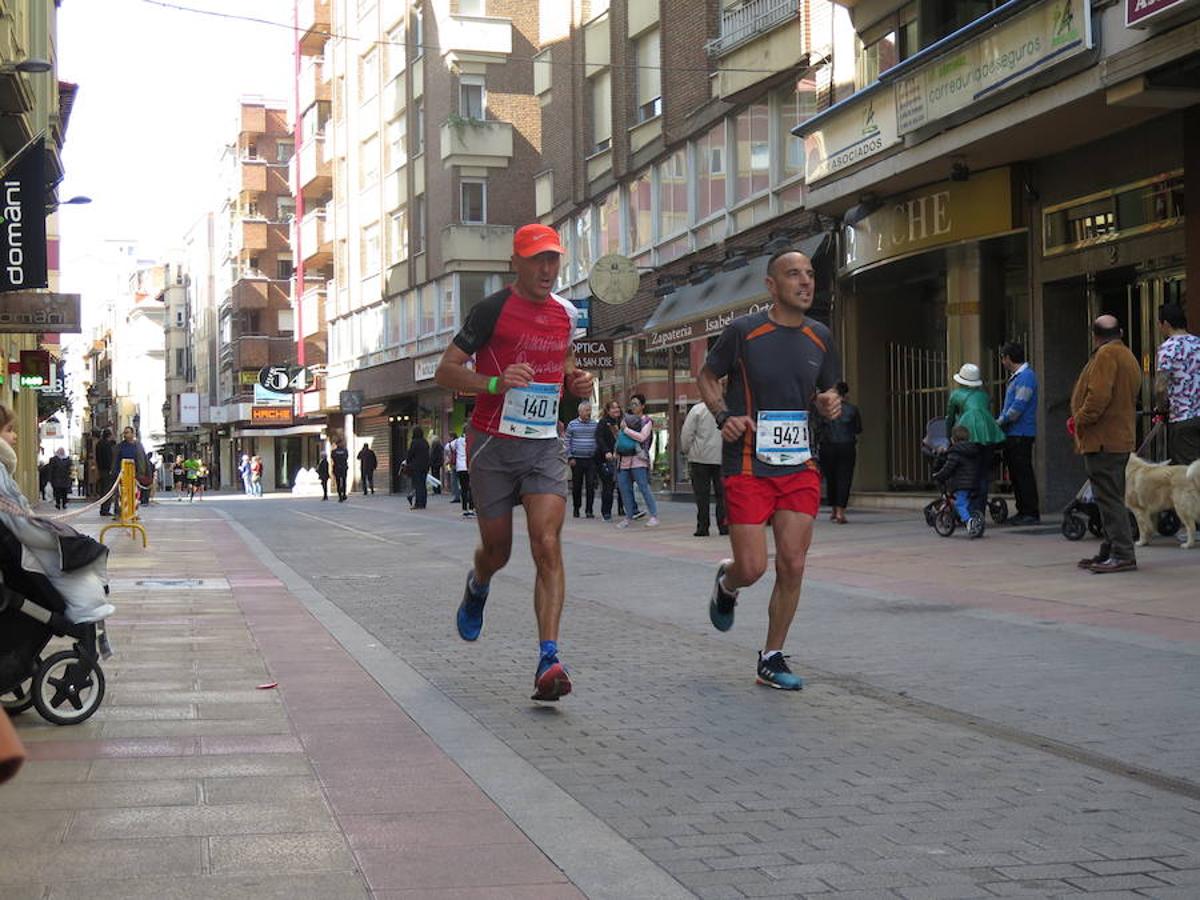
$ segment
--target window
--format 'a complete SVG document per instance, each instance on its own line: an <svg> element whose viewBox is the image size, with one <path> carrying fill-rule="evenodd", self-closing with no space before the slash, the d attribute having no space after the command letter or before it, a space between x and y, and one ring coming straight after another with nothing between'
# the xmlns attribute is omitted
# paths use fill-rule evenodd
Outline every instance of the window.
<svg viewBox="0 0 1200 900"><path fill-rule="evenodd" d="M485 117L485 82L483 76L471 75L462 75L459 80L459 115L463 118L483 121Z"/></svg>
<svg viewBox="0 0 1200 900"><path fill-rule="evenodd" d="M294 332L294 312L290 309L285 309L278 312L278 320L277 329L280 334L289 334Z"/></svg>
<svg viewBox="0 0 1200 900"><path fill-rule="evenodd" d="M420 298L419 325L419 336L427 336L436 332L438 311L439 291L436 283L429 283L418 289Z"/></svg>
<svg viewBox="0 0 1200 900"><path fill-rule="evenodd" d="M718 212L724 210L726 203L726 166L725 125L722 121L695 143L696 163L697 198L696 221L703 221Z"/></svg>
<svg viewBox="0 0 1200 900"><path fill-rule="evenodd" d="M769 145L768 141L769 117L767 104L761 103L750 106L735 117L737 175L736 183L736 200L740 202L767 189L769 185Z"/></svg>
<svg viewBox="0 0 1200 900"><path fill-rule="evenodd" d="M485 0L459 0L459 14L470 16L485 16Z"/></svg>
<svg viewBox="0 0 1200 900"><path fill-rule="evenodd" d="M407 259L409 254L409 247L408 216L407 209L400 209L390 214L389 221L388 254L388 266L395 265Z"/></svg>
<svg viewBox="0 0 1200 900"><path fill-rule="evenodd" d="M610 4L610 0L591 0L589 12L589 21L608 11Z"/></svg>
<svg viewBox="0 0 1200 900"><path fill-rule="evenodd" d="M184 327L184 312L181 310L176 310L175 323L177 327Z"/></svg>
<svg viewBox="0 0 1200 900"><path fill-rule="evenodd" d="M288 259L281 259L276 261L276 279L281 280L290 280L293 274L294 269L292 260Z"/></svg>
<svg viewBox="0 0 1200 900"><path fill-rule="evenodd" d="M419 290L412 290L404 295L403 304L403 323L402 340L407 342L416 340L418 329L419 305L420 301Z"/></svg>
<svg viewBox="0 0 1200 900"><path fill-rule="evenodd" d="M456 305L453 277L441 281L441 289L440 320L438 324L439 330L453 329L457 324Z"/></svg>
<svg viewBox="0 0 1200 900"><path fill-rule="evenodd" d="M277 201L277 208L276 221L285 223L289 223L294 219L296 203L294 198L290 197L280 197Z"/></svg>
<svg viewBox="0 0 1200 900"><path fill-rule="evenodd" d="M686 162L686 151L680 150L672 154L658 166L658 180L659 202L658 206L659 228L659 236L665 238L686 230L688 223L688 190L689 180Z"/></svg>
<svg viewBox="0 0 1200 900"><path fill-rule="evenodd" d="M394 171L407 164L407 119L405 115L401 115L388 124L386 130L387 139L386 150L387 156L386 165L389 172Z"/></svg>
<svg viewBox="0 0 1200 900"><path fill-rule="evenodd" d="M366 14L374 8L375 4L375 0L356 0L356 14L359 19L363 18Z"/></svg>
<svg viewBox="0 0 1200 900"><path fill-rule="evenodd" d="M378 90L378 81L379 75L377 47L373 46L359 59L359 102L364 101L375 96Z"/></svg>
<svg viewBox="0 0 1200 900"><path fill-rule="evenodd" d="M359 188L371 187L378 179L379 171L379 158L378 136L374 134L360 145L359 174Z"/></svg>
<svg viewBox="0 0 1200 900"><path fill-rule="evenodd" d="M486 181L481 179L471 179L463 178L460 183L460 208L461 222L469 224L484 224L486 220Z"/></svg>
<svg viewBox="0 0 1200 900"><path fill-rule="evenodd" d="M294 142L290 140L279 140L276 144L276 161L280 163L286 163L290 161L294 151Z"/></svg>
<svg viewBox="0 0 1200 900"><path fill-rule="evenodd" d="M403 22L387 32L386 38L387 44L386 48L387 72L389 80L404 71L406 67L406 32Z"/></svg>
<svg viewBox="0 0 1200 900"><path fill-rule="evenodd" d="M653 238L652 229L652 189L650 172L647 171L629 185L630 237L630 245L635 252L650 246Z"/></svg>
<svg viewBox="0 0 1200 900"><path fill-rule="evenodd" d="M552 83L552 58L551 51L547 49L535 56L533 62L534 84L534 94L541 95L551 90Z"/></svg>
<svg viewBox="0 0 1200 900"><path fill-rule="evenodd" d="M612 130L611 115L611 72L605 71L594 76L591 81L592 107L592 153L598 153L608 149L611 145Z"/></svg>
<svg viewBox="0 0 1200 900"><path fill-rule="evenodd" d="M637 106L636 121L640 123L661 114L662 110L661 87L660 36L659 29L655 28L645 33L635 40L637 64L635 75L637 91Z"/></svg>
<svg viewBox="0 0 1200 900"><path fill-rule="evenodd" d="M890 31L868 44L859 39L859 50L856 61L855 89L860 90L877 81L881 73L887 71L899 61L897 49L897 40L895 31Z"/></svg>
<svg viewBox="0 0 1200 900"><path fill-rule="evenodd" d="M415 198L412 208L413 224L413 234L416 253L424 253L426 248L426 239L425 235L426 217L425 194Z"/></svg>
<svg viewBox="0 0 1200 900"><path fill-rule="evenodd" d="M597 207L599 218L599 245L597 257L621 251L620 238L619 191L613 190L605 197Z"/></svg>
<svg viewBox="0 0 1200 900"><path fill-rule="evenodd" d="M880 75L919 50L918 7L916 3L912 3L863 31L856 41L856 58L855 89L859 90L877 81ZM990 0L982 3L974 2L956 3L951 1L932 15L933 21L948 16L947 29L940 37L958 29L998 5Z"/></svg>
<svg viewBox="0 0 1200 900"><path fill-rule="evenodd" d="M590 271L593 262L592 251L592 211L588 208L574 218L575 239L574 244L575 268L570 277L570 281L579 281L586 277Z"/></svg>
<svg viewBox="0 0 1200 900"><path fill-rule="evenodd" d="M414 58L421 58L424 54L424 40L423 17L423 10L419 7L413 9L413 29L414 51Z"/></svg>
<svg viewBox="0 0 1200 900"><path fill-rule="evenodd" d="M186 367L185 348L177 348L175 352L175 372L177 376L184 376L186 372Z"/></svg>
<svg viewBox="0 0 1200 900"><path fill-rule="evenodd" d="M779 155L782 162L782 175L786 179L803 173L805 165L804 140L793 135L791 130L811 117L818 111L816 98L817 88L815 77L811 75L796 82L794 88L790 86L780 90L778 97L779 119L779 134L782 147Z"/></svg>
<svg viewBox="0 0 1200 900"><path fill-rule="evenodd" d="M364 227L362 231L361 257L362 261L362 273L364 277L372 275L379 271L381 258L380 253L380 230L378 221Z"/></svg>
<svg viewBox="0 0 1200 900"><path fill-rule="evenodd" d="M415 114L416 112L414 142L414 155L418 156L424 153L425 145L425 111L423 99L417 104Z"/></svg>

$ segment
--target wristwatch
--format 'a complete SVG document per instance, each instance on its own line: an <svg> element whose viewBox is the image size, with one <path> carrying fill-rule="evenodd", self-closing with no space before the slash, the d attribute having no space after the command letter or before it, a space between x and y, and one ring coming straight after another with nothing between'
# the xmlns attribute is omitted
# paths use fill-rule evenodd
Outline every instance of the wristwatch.
<svg viewBox="0 0 1200 900"><path fill-rule="evenodd" d="M718 429L721 429L730 417L730 414L728 410L722 410L714 415L715 422Z"/></svg>

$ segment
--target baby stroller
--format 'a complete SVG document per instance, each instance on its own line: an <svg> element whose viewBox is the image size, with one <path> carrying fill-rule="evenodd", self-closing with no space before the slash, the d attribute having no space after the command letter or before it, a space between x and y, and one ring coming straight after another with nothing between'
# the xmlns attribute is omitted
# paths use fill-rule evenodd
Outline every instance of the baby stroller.
<svg viewBox="0 0 1200 900"><path fill-rule="evenodd" d="M69 593L97 594L98 603L84 604L68 599L47 574L36 570L37 560L26 555L26 550L11 529L0 523L0 684L0 703L10 716L34 706L45 720L62 726L86 721L99 707L105 694L105 678L98 659L111 655L103 620L98 617L112 613L112 606L102 601L108 592L105 574L107 550L93 540L64 528L58 536L63 572L55 576L60 584L70 584ZM41 655L53 636L70 638L74 645L45 657Z"/></svg>
<svg viewBox="0 0 1200 900"><path fill-rule="evenodd" d="M945 417L936 417L928 421L921 443L921 453L932 467L939 454L949 449L950 443ZM988 500L988 510L994 524L1003 524L1008 518L1009 511L1007 501L1001 497L993 497ZM937 510L946 502L946 495L927 504L923 510L926 523L929 527L935 527ZM950 518L952 524L958 522L953 507L953 498L950 497ZM946 536L953 533L953 526Z"/></svg>

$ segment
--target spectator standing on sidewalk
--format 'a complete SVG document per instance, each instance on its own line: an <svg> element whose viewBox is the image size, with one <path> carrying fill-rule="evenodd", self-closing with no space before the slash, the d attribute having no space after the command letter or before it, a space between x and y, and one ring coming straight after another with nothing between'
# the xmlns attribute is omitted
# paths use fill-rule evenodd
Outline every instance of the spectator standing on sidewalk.
<svg viewBox="0 0 1200 900"><path fill-rule="evenodd" d="M597 423L592 420L592 407L590 401L585 400L577 405L577 417L566 426L566 453L571 472L573 508L573 517L580 518L581 500L586 496L586 518L594 518L594 504L597 475L596 469Z"/></svg>
<svg viewBox="0 0 1200 900"><path fill-rule="evenodd" d="M375 493L374 484L374 475L378 464L377 457L369 444L364 444L357 455L360 466L364 496Z"/></svg>
<svg viewBox="0 0 1200 900"><path fill-rule="evenodd" d="M427 508L427 486L426 479L429 472L431 458L429 445L424 438L423 429L418 426L413 429L411 442L404 463L405 471L410 479L411 489L407 498L411 508L420 510Z"/></svg>
<svg viewBox="0 0 1200 900"><path fill-rule="evenodd" d="M646 527L657 527L659 523L657 516L657 505L651 488L649 476L650 466L649 446L653 439L653 422L645 412L645 395L635 393L630 399L627 415L623 418L623 426L617 437L616 447L618 467L617 474L618 484L626 511L635 511L617 523L617 528L627 528L633 519L640 518L634 496L634 484L640 490L649 518L646 523Z"/></svg>
<svg viewBox="0 0 1200 900"><path fill-rule="evenodd" d="M1142 371L1137 359L1122 340L1123 332L1115 315L1101 315L1092 325L1093 351L1074 387L1070 401L1071 417L1067 424L1074 437L1076 452L1081 454L1100 514L1104 535L1099 554L1093 558L1080 560L1078 566L1098 574L1137 570L1137 565L1129 517L1125 504L1126 463L1135 446L1136 402L1142 386Z"/></svg>
<svg viewBox="0 0 1200 900"><path fill-rule="evenodd" d="M1157 355L1156 396L1160 408L1168 410L1169 448L1170 459L1173 465L1187 465L1200 457L1200 337L1188 333L1186 316L1181 306L1173 304L1164 304L1158 312L1159 330L1162 341Z"/></svg>
<svg viewBox="0 0 1200 900"><path fill-rule="evenodd" d="M604 521L612 521L613 497L616 494L618 514L624 518L625 512L624 505L620 493L616 488L617 458L615 447L617 435L622 426L622 415L620 403L615 398L609 400L605 407L605 414L599 421L596 434L597 444L597 462L598 474L601 486L601 513Z"/></svg>
<svg viewBox="0 0 1200 900"><path fill-rule="evenodd" d="M328 482L330 475L330 469L328 457L323 452L317 466L317 475L321 485L323 494L322 498L323 502L328 500Z"/></svg>
<svg viewBox="0 0 1200 900"><path fill-rule="evenodd" d="M123 461L127 459L134 461L135 485L135 491L149 484L152 474L146 453L131 426L126 426L123 430L121 443L116 446L113 455L113 464L112 473L114 481L120 476Z"/></svg>
<svg viewBox="0 0 1200 900"><path fill-rule="evenodd" d="M456 492L462 508L462 516L467 517L473 516L475 508L471 490L468 448L465 434L454 439L446 448L449 455L449 464L455 475Z"/></svg>
<svg viewBox="0 0 1200 900"><path fill-rule="evenodd" d="M263 487L262 480L264 469L263 461L259 455L256 454L251 457L250 464L252 495L256 497L263 497Z"/></svg>
<svg viewBox="0 0 1200 900"><path fill-rule="evenodd" d="M429 440L430 448L430 473L436 479L437 484L431 486L433 495L442 494L442 486L445 474L445 448L438 435L432 435Z"/></svg>
<svg viewBox="0 0 1200 900"><path fill-rule="evenodd" d="M1039 499L1033 460L1038 393L1038 379L1026 360L1024 347L1019 342L1008 342L1001 348L1001 364L1009 374L1002 410L996 420L1005 435L1004 453L1016 503L1016 514L1007 524L1018 526L1040 524Z"/></svg>
<svg viewBox="0 0 1200 900"><path fill-rule="evenodd" d="M728 535L723 486L721 478L721 462L723 441L712 414L702 400L689 409L680 433L680 448L687 457L690 479L697 511L697 523L694 536L702 537L710 535L710 495L715 498L717 523L720 535Z"/></svg>
<svg viewBox="0 0 1200 900"><path fill-rule="evenodd" d="M836 389L842 400L840 414L836 419L821 422L819 448L821 469L826 481L828 500L831 507L831 521L837 524L847 524L846 514L856 460L857 438L862 431L861 415L858 407L847 400L849 386L845 381L837 382Z"/></svg>
<svg viewBox="0 0 1200 900"><path fill-rule="evenodd" d="M349 454L344 440L340 439L336 443L335 449L331 453L332 468L337 490L339 502L344 502L348 499L347 488L347 481L349 466Z"/></svg>
<svg viewBox="0 0 1200 900"><path fill-rule="evenodd" d="M244 493L248 496L253 496L253 484L252 475L251 458L249 454L244 452L241 457L238 470L243 483Z"/></svg>
<svg viewBox="0 0 1200 900"><path fill-rule="evenodd" d="M95 448L95 463L98 474L99 485L98 489L101 496L105 495L111 490L115 480L113 469L114 443L110 429L104 429ZM113 498L109 498L101 502L99 516L110 516Z"/></svg>
<svg viewBox="0 0 1200 900"><path fill-rule="evenodd" d="M66 509L73 475L71 460L64 448L59 447L49 462L49 482L54 496L56 509Z"/></svg>

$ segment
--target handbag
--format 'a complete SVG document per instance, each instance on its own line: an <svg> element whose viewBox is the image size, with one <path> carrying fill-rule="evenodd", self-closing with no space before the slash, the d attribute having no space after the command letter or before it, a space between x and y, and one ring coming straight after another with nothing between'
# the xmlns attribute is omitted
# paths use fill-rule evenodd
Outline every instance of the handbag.
<svg viewBox="0 0 1200 900"><path fill-rule="evenodd" d="M622 431L617 436L615 447L615 452L620 456L632 456L636 455L639 448L638 442Z"/></svg>

